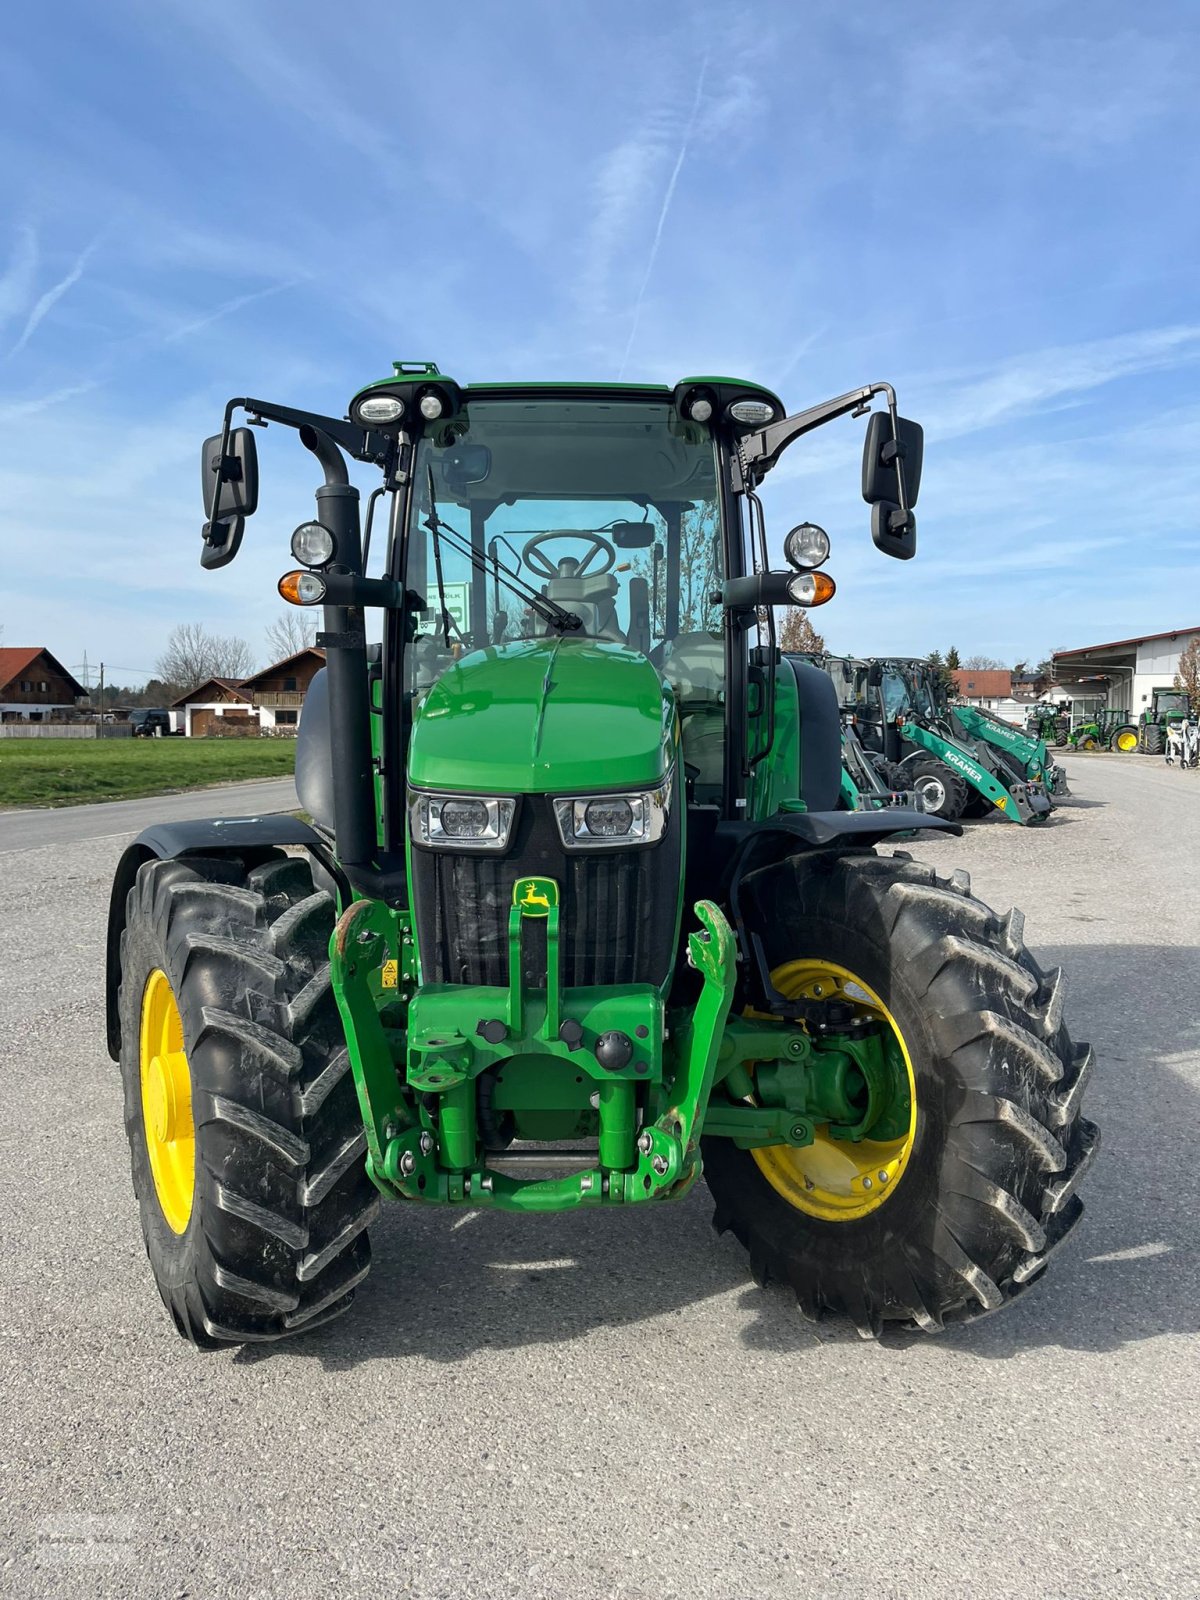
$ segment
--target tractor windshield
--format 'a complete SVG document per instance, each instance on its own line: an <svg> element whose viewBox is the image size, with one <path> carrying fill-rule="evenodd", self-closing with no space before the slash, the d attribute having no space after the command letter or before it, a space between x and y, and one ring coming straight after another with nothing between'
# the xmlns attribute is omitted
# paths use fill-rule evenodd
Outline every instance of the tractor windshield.
<svg viewBox="0 0 1200 1600"><path fill-rule="evenodd" d="M427 599L411 658L411 686L421 688L470 650L559 633L627 645L649 656L670 677L673 655L704 656L714 698L723 684L721 612L709 599L724 577L715 447L707 429L681 419L666 401L540 398L470 399L462 412L426 433L418 444L406 548L405 585Z"/></svg>

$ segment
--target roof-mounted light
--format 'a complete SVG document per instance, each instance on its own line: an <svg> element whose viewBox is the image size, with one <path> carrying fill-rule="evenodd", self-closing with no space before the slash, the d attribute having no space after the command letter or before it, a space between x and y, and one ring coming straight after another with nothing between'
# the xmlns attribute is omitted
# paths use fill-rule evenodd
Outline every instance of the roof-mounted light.
<svg viewBox="0 0 1200 1600"><path fill-rule="evenodd" d="M749 426L763 426L775 419L775 407L768 402L756 399L743 399L733 402L728 408L728 416L740 425Z"/></svg>
<svg viewBox="0 0 1200 1600"><path fill-rule="evenodd" d="M390 395L377 395L361 398L355 404L354 409L357 420L364 423L386 425L396 422L404 415L405 403L401 397Z"/></svg>

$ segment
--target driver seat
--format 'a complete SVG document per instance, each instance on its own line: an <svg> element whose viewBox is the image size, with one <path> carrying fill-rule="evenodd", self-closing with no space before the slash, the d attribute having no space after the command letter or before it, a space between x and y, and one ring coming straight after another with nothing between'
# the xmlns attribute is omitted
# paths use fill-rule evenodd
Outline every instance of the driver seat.
<svg viewBox="0 0 1200 1600"><path fill-rule="evenodd" d="M625 634L618 622L616 604L619 588L618 580L612 574L575 576L579 562L567 557L560 560L558 576L546 581L541 590L544 596L579 616L581 621L581 633L589 637L620 643L625 643Z"/></svg>

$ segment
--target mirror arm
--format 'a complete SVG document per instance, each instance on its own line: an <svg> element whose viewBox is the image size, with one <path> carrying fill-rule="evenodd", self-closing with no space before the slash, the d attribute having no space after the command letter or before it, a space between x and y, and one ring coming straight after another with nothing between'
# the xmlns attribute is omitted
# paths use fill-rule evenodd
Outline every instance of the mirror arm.
<svg viewBox="0 0 1200 1600"><path fill-rule="evenodd" d="M388 457L392 444L387 436L364 429L347 421L245 397L237 397L229 401L226 408L223 429L222 458L226 455L234 410L244 409L249 419L264 423L274 422L300 430L311 428L324 433L356 460L379 464Z"/></svg>
<svg viewBox="0 0 1200 1600"><path fill-rule="evenodd" d="M747 436L740 442L736 458L741 481L734 486L739 493L757 487L785 449L799 437L839 417L865 409L876 395L885 394L896 437L896 394L889 383L874 383L785 418Z"/></svg>

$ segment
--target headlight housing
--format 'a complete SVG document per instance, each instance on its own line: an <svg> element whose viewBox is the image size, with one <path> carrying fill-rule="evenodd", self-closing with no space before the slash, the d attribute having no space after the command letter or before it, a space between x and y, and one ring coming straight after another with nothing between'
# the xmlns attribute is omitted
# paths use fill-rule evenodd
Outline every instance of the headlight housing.
<svg viewBox="0 0 1200 1600"><path fill-rule="evenodd" d="M416 793L410 796L409 807L411 835L415 843L426 848L501 852L507 849L516 808L515 798L470 795Z"/></svg>
<svg viewBox="0 0 1200 1600"><path fill-rule="evenodd" d="M561 842L567 850L606 848L627 848L655 843L664 836L669 818L672 787L669 779L651 791L622 792L558 798L552 802Z"/></svg>

